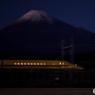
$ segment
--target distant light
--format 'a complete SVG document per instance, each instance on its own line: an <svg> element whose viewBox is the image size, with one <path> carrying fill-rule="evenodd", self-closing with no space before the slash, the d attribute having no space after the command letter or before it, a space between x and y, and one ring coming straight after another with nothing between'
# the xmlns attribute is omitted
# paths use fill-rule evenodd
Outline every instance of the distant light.
<svg viewBox="0 0 95 95"><path fill-rule="evenodd" d="M61 79L58 77L55 78L56 82L57 81Z"/></svg>
<svg viewBox="0 0 95 95"><path fill-rule="evenodd" d="M77 66L77 64L74 65Z"/></svg>
<svg viewBox="0 0 95 95"><path fill-rule="evenodd" d="M33 63L30 64L33 65Z"/></svg>

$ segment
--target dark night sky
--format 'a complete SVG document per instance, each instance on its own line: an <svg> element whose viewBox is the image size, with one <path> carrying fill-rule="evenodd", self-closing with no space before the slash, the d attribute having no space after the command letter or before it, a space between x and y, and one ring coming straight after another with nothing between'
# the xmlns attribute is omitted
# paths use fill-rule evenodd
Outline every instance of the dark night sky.
<svg viewBox="0 0 95 95"><path fill-rule="evenodd" d="M42 10L47 12L53 16L65 22L77 27L82 27L93 32L95 32L95 0L0 0L0 29L8 25L9 24L10 24L18 18L27 12L34 9L38 10Z"/></svg>

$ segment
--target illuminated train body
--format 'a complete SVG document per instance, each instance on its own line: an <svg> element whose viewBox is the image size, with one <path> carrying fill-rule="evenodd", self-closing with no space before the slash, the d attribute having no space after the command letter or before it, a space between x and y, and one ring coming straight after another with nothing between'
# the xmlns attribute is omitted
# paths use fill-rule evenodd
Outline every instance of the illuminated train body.
<svg viewBox="0 0 95 95"><path fill-rule="evenodd" d="M0 68L33 68L37 69L35 68L40 69L83 69L83 68L71 63L70 63L66 61L54 60L0 60Z"/></svg>

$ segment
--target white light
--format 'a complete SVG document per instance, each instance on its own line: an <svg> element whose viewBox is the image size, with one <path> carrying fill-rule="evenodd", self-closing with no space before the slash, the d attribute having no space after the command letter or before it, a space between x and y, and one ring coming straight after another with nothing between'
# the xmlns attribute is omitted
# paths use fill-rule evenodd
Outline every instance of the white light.
<svg viewBox="0 0 95 95"><path fill-rule="evenodd" d="M17 64L20 65L20 63Z"/></svg>
<svg viewBox="0 0 95 95"><path fill-rule="evenodd" d="M26 63L23 64L26 65Z"/></svg>
<svg viewBox="0 0 95 95"><path fill-rule="evenodd" d="M23 65L23 63L20 64Z"/></svg>
<svg viewBox="0 0 95 95"><path fill-rule="evenodd" d="M93 94L95 94L95 87L93 90Z"/></svg>
<svg viewBox="0 0 95 95"><path fill-rule="evenodd" d="M39 64L42 65L42 63Z"/></svg>
<svg viewBox="0 0 95 95"><path fill-rule="evenodd" d="M46 65L46 63L42 63L45 65Z"/></svg>
<svg viewBox="0 0 95 95"><path fill-rule="evenodd" d="M30 64L33 65L33 63Z"/></svg>
<svg viewBox="0 0 95 95"><path fill-rule="evenodd" d="M36 65L36 63L33 64Z"/></svg>
<svg viewBox="0 0 95 95"><path fill-rule="evenodd" d="M30 63L27 63L27 65L30 65Z"/></svg>
<svg viewBox="0 0 95 95"><path fill-rule="evenodd" d="M39 63L36 64L39 65Z"/></svg>
<svg viewBox="0 0 95 95"><path fill-rule="evenodd" d="M61 62L58 64L61 65Z"/></svg>

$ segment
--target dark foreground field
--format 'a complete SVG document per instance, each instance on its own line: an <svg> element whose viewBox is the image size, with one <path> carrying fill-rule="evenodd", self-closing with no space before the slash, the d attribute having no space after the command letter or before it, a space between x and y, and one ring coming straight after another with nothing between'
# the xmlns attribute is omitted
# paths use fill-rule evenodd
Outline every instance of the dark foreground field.
<svg viewBox="0 0 95 95"><path fill-rule="evenodd" d="M36 69L32 70L26 69L1 69L0 72L0 88L94 88L95 86L95 71L88 71L82 70L80 71L74 70L75 71L71 70L56 70L50 69L52 70L46 69L38 69L40 70Z"/></svg>
<svg viewBox="0 0 95 95"><path fill-rule="evenodd" d="M0 95L94 95L93 92L93 88L0 88Z"/></svg>

